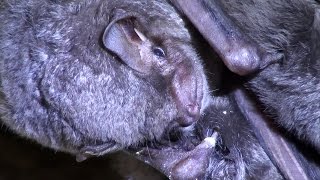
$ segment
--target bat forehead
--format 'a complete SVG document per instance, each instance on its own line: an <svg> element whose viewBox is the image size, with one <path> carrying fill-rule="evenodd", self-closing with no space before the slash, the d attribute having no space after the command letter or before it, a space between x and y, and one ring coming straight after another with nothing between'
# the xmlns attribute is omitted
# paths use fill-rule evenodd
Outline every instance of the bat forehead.
<svg viewBox="0 0 320 180"><path fill-rule="evenodd" d="M149 35L155 37L161 38L166 40L170 40L174 41L175 40L179 40L190 41L191 38L189 33L184 23L181 18L177 19L172 19L165 17L161 16L163 17L154 17L148 25Z"/></svg>
<svg viewBox="0 0 320 180"><path fill-rule="evenodd" d="M150 37L160 37L168 39L168 38L172 37L180 39L188 40L191 38L189 33L186 27L185 28L185 23L178 12L174 9L172 5L171 5L165 1L148 1L146 6L141 7L141 6L135 8L134 11L141 17L138 17L144 27L147 31L146 34Z"/></svg>

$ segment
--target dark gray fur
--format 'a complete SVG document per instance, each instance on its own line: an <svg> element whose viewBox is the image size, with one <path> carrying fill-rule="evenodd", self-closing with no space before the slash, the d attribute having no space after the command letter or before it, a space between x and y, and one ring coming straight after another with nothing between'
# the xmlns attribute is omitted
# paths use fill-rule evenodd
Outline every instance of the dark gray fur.
<svg viewBox="0 0 320 180"><path fill-rule="evenodd" d="M222 141L217 144L216 150L211 157L208 169L204 179L266 179L264 180L272 179L279 180L283 178L277 169L271 161L255 136L254 130L247 120L244 117L238 108L234 100L230 97L219 97L221 98L216 98L206 110L202 119L197 123L196 127L200 136L205 137L214 130L218 132Z"/></svg>
<svg viewBox="0 0 320 180"><path fill-rule="evenodd" d="M143 0L131 1L77 0L47 0L43 1L33 0L20 1L16 0L6 0L0 2L0 111L2 121L7 127L17 133L50 148L75 154L89 153L100 155L115 150L137 145L147 140L158 139L163 133L166 127L173 123L175 119L183 117L185 112L181 112L175 98L176 94L185 92L173 92L177 81L181 81L185 78L192 77L190 84L186 83L181 86L187 89L195 89L196 93L202 94L207 101L206 83L201 63L191 45L191 38L182 20L173 8L165 1L159 0L155 1ZM131 13L137 14L136 19L140 21L142 31L151 43L163 46L168 57L162 69L155 66L151 74L142 74L130 68L115 55L106 49L102 42L104 30L113 19L117 9ZM206 102L200 99L200 106L205 107ZM183 65L182 69L178 68Z"/></svg>

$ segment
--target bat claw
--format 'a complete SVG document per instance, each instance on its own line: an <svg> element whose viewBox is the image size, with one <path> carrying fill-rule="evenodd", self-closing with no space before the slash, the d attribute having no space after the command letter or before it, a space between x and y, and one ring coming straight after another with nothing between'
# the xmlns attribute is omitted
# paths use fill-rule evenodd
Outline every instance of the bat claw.
<svg viewBox="0 0 320 180"><path fill-rule="evenodd" d="M83 161L89 158L89 157L96 156L101 156L111 152L113 152L120 149L120 148L117 144L113 143L107 143L105 144L89 146L86 146L80 149L80 153L76 156L76 160L79 162Z"/></svg>

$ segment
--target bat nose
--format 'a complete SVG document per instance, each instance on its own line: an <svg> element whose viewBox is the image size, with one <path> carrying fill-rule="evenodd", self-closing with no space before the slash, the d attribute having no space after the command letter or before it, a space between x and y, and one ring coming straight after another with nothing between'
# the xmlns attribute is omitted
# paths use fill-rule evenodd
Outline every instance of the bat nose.
<svg viewBox="0 0 320 180"><path fill-rule="evenodd" d="M189 126L196 122L200 117L200 106L197 104L190 104L186 106L186 109L184 114L178 121L179 125L185 127Z"/></svg>
<svg viewBox="0 0 320 180"><path fill-rule="evenodd" d="M190 117L197 118L199 117L200 113L200 107L198 103L194 103L196 104L191 104L187 105L187 113Z"/></svg>

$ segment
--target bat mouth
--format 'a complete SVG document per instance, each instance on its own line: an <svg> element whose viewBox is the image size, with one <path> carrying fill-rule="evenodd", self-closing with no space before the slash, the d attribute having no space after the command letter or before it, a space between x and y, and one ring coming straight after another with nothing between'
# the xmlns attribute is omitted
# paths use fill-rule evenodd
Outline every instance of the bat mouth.
<svg viewBox="0 0 320 180"><path fill-rule="evenodd" d="M188 127L192 125L197 122L200 118L200 110L201 109L197 108L198 109L196 113L190 114L189 112L187 113L183 113L186 115L184 115L181 117L180 117L176 120L178 124L182 127Z"/></svg>

